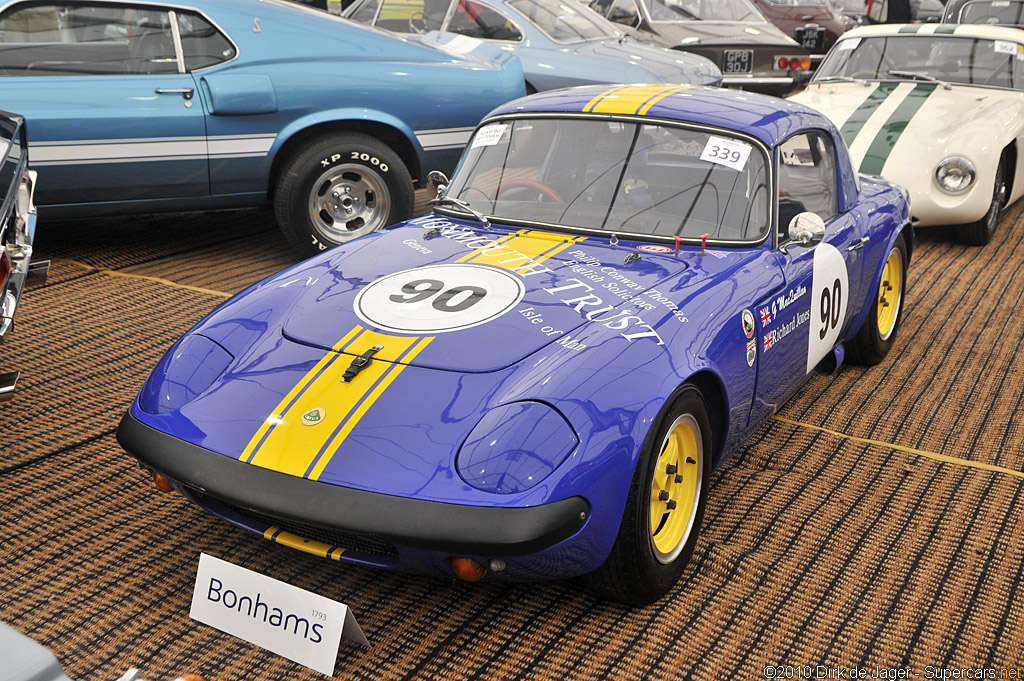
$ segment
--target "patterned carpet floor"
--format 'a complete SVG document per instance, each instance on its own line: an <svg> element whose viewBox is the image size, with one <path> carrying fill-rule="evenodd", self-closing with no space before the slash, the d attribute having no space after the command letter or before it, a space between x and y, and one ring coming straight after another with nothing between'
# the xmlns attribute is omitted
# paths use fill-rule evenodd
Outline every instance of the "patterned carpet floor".
<svg viewBox="0 0 1024 681"><path fill-rule="evenodd" d="M191 670L209 681L323 679L312 671L189 619L188 614L197 561L201 551L350 605L374 648L343 642L335 671L338 679L655 679L759 679L766 665L901 667L925 676L927 667L1016 667L1024 661L1024 372L1019 320L1024 301L1024 222L1019 205L1007 213L993 243L983 249L959 246L944 229L921 232L910 270L903 325L892 354L877 368L846 367L834 377L815 377L715 474L701 540L690 565L671 595L646 608L630 609L598 601L573 581L525 585L471 585L338 565L261 540L212 518L176 495L161 494L114 441L116 422L167 345L232 293L296 261L265 211L40 224L39 255L55 259L48 284L25 294L15 335L1 348L0 363L24 372L15 401L0 408L0 619L54 650L73 679L113 679L133 665L154 681Z"/></svg>

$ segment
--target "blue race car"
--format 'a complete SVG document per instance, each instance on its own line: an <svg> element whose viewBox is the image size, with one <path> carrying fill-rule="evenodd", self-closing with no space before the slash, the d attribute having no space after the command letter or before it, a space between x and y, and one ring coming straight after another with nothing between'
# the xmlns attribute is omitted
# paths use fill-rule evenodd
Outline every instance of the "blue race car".
<svg viewBox="0 0 1024 681"><path fill-rule="evenodd" d="M528 93L564 87L614 82L656 82L719 85L723 74L712 61L702 56L641 43L622 32L633 30L616 25L575 0L492 0L488 3L480 0L358 0L345 10L345 16L355 21L400 33L414 34L438 31L457 40L456 45L472 46L487 41L504 47L518 56L522 62Z"/></svg>
<svg viewBox="0 0 1024 681"><path fill-rule="evenodd" d="M247 289L195 326L161 360L119 426L119 443L155 473L157 481L240 528L337 561L470 578L542 579L586 575L600 594L630 603L649 603L672 587L695 547L713 471L816 370L834 371L846 356L868 364L880 362L896 339L913 241L905 192L884 179L855 175L840 133L824 116L806 107L768 97L724 90L658 85L577 88L535 95L498 108L477 129L457 171L437 201L434 212L320 255Z"/></svg>
<svg viewBox="0 0 1024 681"><path fill-rule="evenodd" d="M31 122L33 165L45 176L36 195L40 218L245 207L273 202L276 218L289 241L308 255L413 215L413 180L422 185L429 169L454 167L474 127L491 108L526 93L519 60L490 44L458 53L407 40L282 0L213 0L134 3L109 0L54 2L0 0L0 84L4 106L20 112Z"/></svg>

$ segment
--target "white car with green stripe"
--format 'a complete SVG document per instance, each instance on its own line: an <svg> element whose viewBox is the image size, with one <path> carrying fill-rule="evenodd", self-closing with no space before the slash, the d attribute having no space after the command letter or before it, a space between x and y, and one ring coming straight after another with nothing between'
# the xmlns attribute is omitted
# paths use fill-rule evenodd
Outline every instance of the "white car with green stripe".
<svg viewBox="0 0 1024 681"><path fill-rule="evenodd" d="M1024 194L1024 156L1018 152L1024 142L1024 30L999 26L934 24L930 25L878 25L851 30L832 48L806 90L792 98L825 113L840 129L860 173L883 176L909 188L914 226L958 225L956 235L961 242L978 245L989 243L998 224L1001 210Z"/></svg>

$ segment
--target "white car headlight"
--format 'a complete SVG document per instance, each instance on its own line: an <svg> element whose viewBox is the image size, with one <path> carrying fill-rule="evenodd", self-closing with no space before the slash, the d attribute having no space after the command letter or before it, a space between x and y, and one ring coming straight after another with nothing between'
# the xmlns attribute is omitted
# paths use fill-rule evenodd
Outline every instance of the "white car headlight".
<svg viewBox="0 0 1024 681"><path fill-rule="evenodd" d="M964 192L972 186L976 178L976 170L974 165L967 159L960 157L950 157L941 162L936 169L936 178L939 185L944 191L953 194L958 194Z"/></svg>

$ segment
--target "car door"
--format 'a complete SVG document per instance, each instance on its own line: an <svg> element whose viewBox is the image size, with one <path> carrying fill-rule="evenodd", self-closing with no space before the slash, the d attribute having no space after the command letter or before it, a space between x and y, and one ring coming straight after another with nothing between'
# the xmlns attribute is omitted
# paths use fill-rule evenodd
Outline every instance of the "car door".
<svg viewBox="0 0 1024 681"><path fill-rule="evenodd" d="M783 289L759 301L755 310L759 359L757 385L758 404L767 409L779 405L803 383L806 377L833 349L860 307L856 302L862 299L863 262L862 249L867 242L855 213L840 211L835 149L830 135L823 131L805 131L793 135L776 148L776 160L778 195L778 255L785 278ZM807 211L816 214L825 222L825 233L820 243L805 245L790 239L788 229L792 218Z"/></svg>
<svg viewBox="0 0 1024 681"><path fill-rule="evenodd" d="M183 69L173 26L173 12L155 5L21 2L8 5L0 15L0 76L4 91L3 106L25 115L30 122L32 164L45 178L35 196L40 205L146 200L205 195L209 193L204 112L193 96L197 84Z"/></svg>

